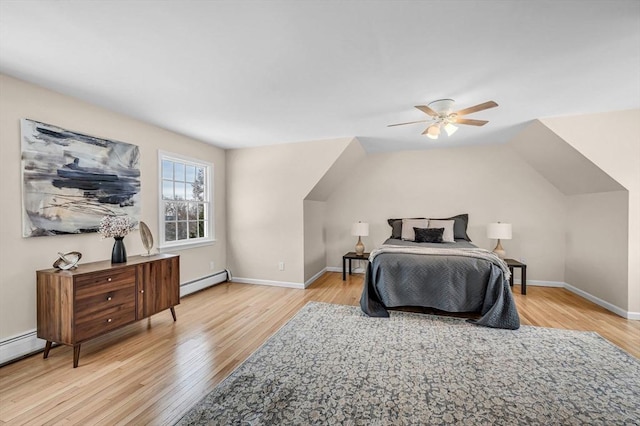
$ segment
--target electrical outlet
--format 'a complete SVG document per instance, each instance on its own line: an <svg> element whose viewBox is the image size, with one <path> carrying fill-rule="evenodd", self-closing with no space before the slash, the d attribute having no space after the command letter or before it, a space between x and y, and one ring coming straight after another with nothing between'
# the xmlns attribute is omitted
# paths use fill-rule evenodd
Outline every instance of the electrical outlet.
<svg viewBox="0 0 640 426"><path fill-rule="evenodd" d="M214 271L213 270L215 269L215 265L214 261L210 261L210 270Z"/></svg>
<svg viewBox="0 0 640 426"><path fill-rule="evenodd" d="M279 272L280 271L284 271L285 269L285 263L282 261L280 261L278 265Z"/></svg>

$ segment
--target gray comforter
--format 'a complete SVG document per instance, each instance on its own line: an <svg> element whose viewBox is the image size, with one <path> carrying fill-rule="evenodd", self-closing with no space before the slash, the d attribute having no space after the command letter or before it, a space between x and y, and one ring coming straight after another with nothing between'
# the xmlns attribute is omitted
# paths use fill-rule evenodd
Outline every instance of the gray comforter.
<svg viewBox="0 0 640 426"><path fill-rule="evenodd" d="M518 312L508 282L502 269L498 266L486 260L460 256L398 253L380 253L368 264L363 291L360 302L362 310L369 316L388 318L389 314L386 308L414 306L432 308L449 312L474 312L482 314L479 319L469 321L477 324L495 328L518 329L520 324ZM456 243L431 244L389 239L384 244L411 246L430 246L440 248L475 248L476 246L464 240L456 240Z"/></svg>

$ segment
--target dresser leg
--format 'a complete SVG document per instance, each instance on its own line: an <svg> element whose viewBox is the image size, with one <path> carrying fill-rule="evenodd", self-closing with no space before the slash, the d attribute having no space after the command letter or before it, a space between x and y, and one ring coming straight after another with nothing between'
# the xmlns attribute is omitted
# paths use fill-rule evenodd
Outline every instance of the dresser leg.
<svg viewBox="0 0 640 426"><path fill-rule="evenodd" d="M47 339L46 344L44 350L43 357L44 359L48 358L49 352L51 348L52 344L52 342L48 340Z"/></svg>
<svg viewBox="0 0 640 426"><path fill-rule="evenodd" d="M174 322L177 321L176 312L175 314L175 309L176 308L172 307L170 309Z"/></svg>
<svg viewBox="0 0 640 426"><path fill-rule="evenodd" d="M75 345L74 346L74 353L73 364L73 368L77 368L78 366L80 351L81 345L79 344Z"/></svg>

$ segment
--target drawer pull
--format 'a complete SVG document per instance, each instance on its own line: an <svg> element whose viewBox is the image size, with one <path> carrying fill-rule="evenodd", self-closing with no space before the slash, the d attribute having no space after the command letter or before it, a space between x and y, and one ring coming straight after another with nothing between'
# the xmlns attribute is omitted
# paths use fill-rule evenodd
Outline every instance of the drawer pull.
<svg viewBox="0 0 640 426"><path fill-rule="evenodd" d="M141 290L140 293L144 293L144 290Z"/></svg>
<svg viewBox="0 0 640 426"><path fill-rule="evenodd" d="M110 277L106 280L109 282L113 281L112 280L112 278Z"/></svg>
<svg viewBox="0 0 640 426"><path fill-rule="evenodd" d="M111 295L110 297L109 295L107 298L107 301L111 301L112 299Z"/></svg>
<svg viewBox="0 0 640 426"><path fill-rule="evenodd" d="M110 318L106 320L108 321L106 322L111 323L112 321L112 319Z"/></svg>

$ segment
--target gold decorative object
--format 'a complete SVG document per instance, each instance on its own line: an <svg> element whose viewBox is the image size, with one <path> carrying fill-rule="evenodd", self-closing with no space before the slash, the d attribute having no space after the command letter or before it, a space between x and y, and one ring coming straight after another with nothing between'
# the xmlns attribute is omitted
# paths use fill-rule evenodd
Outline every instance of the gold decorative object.
<svg viewBox="0 0 640 426"><path fill-rule="evenodd" d="M154 240L153 242L153 237L151 231L144 221L140 221L139 226L140 234L143 245L147 251L147 253L141 256L151 256L151 250L153 246Z"/></svg>

